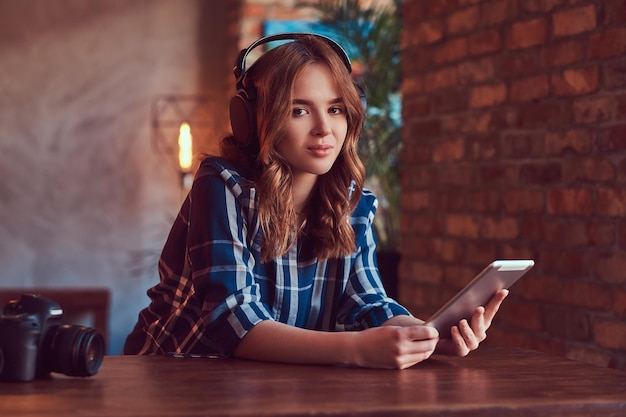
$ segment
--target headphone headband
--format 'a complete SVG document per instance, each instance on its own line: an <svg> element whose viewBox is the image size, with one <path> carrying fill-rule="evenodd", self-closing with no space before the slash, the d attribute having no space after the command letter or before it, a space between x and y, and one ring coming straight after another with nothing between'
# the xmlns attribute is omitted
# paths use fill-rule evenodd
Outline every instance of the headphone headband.
<svg viewBox="0 0 626 417"><path fill-rule="evenodd" d="M284 33L272 35L261 38L254 42L248 47L240 51L233 70L236 80L237 89L241 89L243 86L243 80L245 77L247 69L246 66L246 60L250 52L257 47L270 42L285 40L292 40L296 41L305 36L312 36L324 40L328 45L332 47L341 59L350 74L352 71L352 67L347 54L343 47L332 39L326 36L318 34L298 32L294 33Z"/></svg>

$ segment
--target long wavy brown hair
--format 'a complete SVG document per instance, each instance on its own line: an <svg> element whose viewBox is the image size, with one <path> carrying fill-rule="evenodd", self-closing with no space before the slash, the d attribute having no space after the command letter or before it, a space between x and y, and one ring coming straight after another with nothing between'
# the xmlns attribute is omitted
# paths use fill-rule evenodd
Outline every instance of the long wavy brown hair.
<svg viewBox="0 0 626 417"><path fill-rule="evenodd" d="M244 81L247 88L256 90L256 141L244 148L238 145L232 136L224 139L221 145L222 156L239 166L243 173L255 181L258 195L258 213L263 235L261 254L262 263L287 253L300 234L307 234L313 238L317 259L333 258L350 255L356 248L354 231L348 219L359 201L364 182L365 170L357 154L357 144L365 114L360 94L344 63L327 41L314 36L306 36L271 49L261 56L249 70ZM292 173L290 166L276 150L276 144L284 138L287 125L291 117L293 88L295 80L304 67L314 63L326 63L330 68L345 104L348 130L341 152L329 172L319 177L308 203L305 213L296 213L293 200Z"/></svg>

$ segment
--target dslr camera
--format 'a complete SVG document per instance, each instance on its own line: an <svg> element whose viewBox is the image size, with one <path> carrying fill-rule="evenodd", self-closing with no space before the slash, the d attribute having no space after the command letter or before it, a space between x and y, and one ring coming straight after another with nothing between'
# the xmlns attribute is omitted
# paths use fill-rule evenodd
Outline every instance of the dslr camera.
<svg viewBox="0 0 626 417"><path fill-rule="evenodd" d="M52 372L73 376L85 377L95 375L99 370L103 360L105 349L103 336L93 328L62 323L63 310L55 301L31 294L24 294L17 300L8 301L0 315L0 380L9 381L30 381L36 378L46 377Z"/></svg>

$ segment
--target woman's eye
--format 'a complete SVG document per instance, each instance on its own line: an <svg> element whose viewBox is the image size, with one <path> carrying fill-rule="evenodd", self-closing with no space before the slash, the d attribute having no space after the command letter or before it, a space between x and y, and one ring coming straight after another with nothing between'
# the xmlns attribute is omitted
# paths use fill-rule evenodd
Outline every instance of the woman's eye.
<svg viewBox="0 0 626 417"><path fill-rule="evenodd" d="M329 109L329 113L332 114L342 114L345 112L343 108L341 107L332 107Z"/></svg>
<svg viewBox="0 0 626 417"><path fill-rule="evenodd" d="M292 110L292 114L294 117L301 116L307 114L307 113L306 109L302 108L295 108Z"/></svg>

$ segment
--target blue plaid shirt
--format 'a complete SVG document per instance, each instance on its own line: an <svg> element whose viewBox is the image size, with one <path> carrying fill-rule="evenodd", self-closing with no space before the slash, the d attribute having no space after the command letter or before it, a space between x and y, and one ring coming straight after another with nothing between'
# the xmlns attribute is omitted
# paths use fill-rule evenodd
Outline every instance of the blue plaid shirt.
<svg viewBox="0 0 626 417"><path fill-rule="evenodd" d="M160 283L147 291L152 303L140 313L138 322L126 341L124 354L198 353L219 352L230 354L250 329L263 320L273 320L302 328L327 331L356 330L377 326L396 315L409 315L408 311L386 295L380 280L375 253L376 244L372 224L378 200L365 189L350 219L356 235L357 250L348 257L319 261L315 256L312 243L305 238L298 241L288 253L269 262L260 263L260 250L262 235L257 214L257 197L254 183L246 179L222 159L210 157L204 160L196 176L192 189L179 212L163 250L159 264Z"/></svg>

